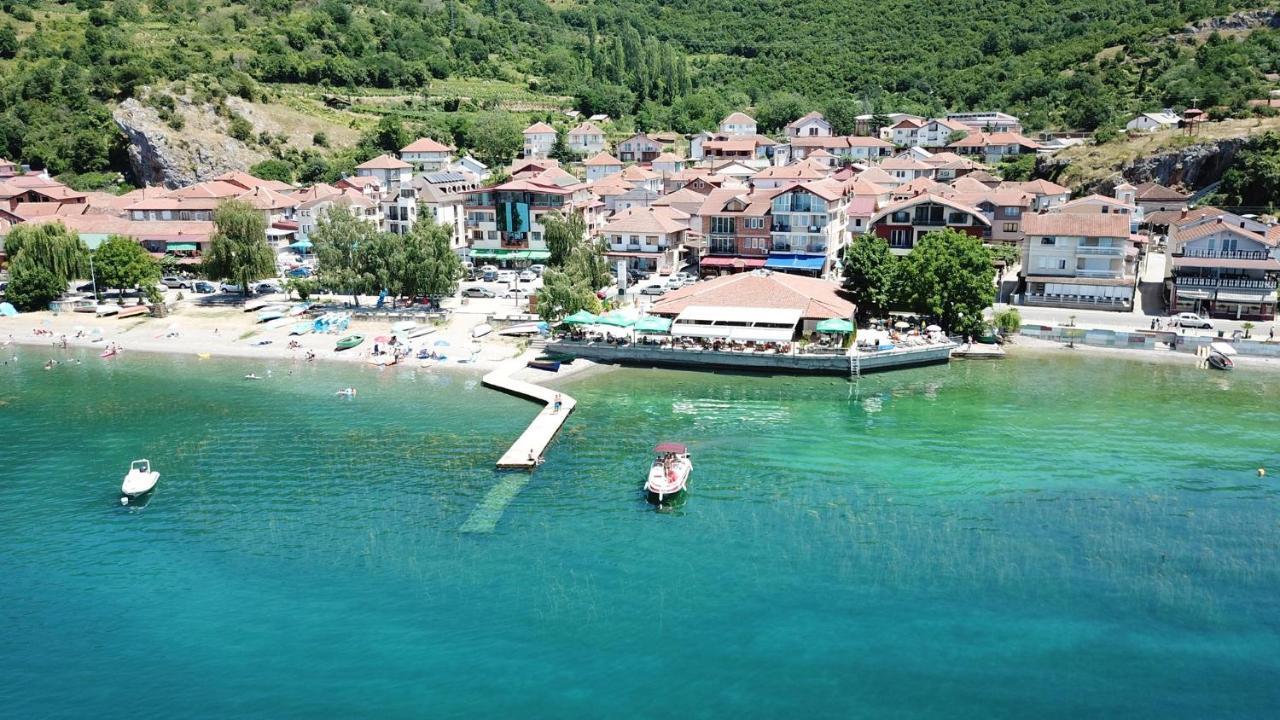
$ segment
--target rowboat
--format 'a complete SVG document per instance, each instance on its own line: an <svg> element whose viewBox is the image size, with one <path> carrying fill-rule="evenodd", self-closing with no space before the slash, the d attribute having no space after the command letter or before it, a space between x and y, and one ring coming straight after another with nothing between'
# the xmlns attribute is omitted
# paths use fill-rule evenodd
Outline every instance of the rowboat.
<svg viewBox="0 0 1280 720"><path fill-rule="evenodd" d="M307 311L311 307L311 303L299 303L290 307L287 312L287 315L292 317L300 315Z"/></svg>
<svg viewBox="0 0 1280 720"><path fill-rule="evenodd" d="M263 300L252 300L246 302L243 309L246 313L260 310L266 307L268 303Z"/></svg>
<svg viewBox="0 0 1280 720"><path fill-rule="evenodd" d="M472 328L472 334L473 338L480 338L492 332L493 330L492 326L486 323L482 323Z"/></svg>
<svg viewBox="0 0 1280 720"><path fill-rule="evenodd" d="M278 319L284 316L287 309L275 306L271 307L265 308L257 314L257 321L260 323Z"/></svg>
<svg viewBox="0 0 1280 720"><path fill-rule="evenodd" d="M84 313L96 313L98 306L97 301L90 299L76 300L72 308L73 312Z"/></svg>
<svg viewBox="0 0 1280 720"><path fill-rule="evenodd" d="M659 444L654 448L655 458L651 466L645 485L646 496L652 502L661 503L674 497L685 491L692 466L687 447L683 444L667 442Z"/></svg>
<svg viewBox="0 0 1280 720"><path fill-rule="evenodd" d="M555 360L539 358L540 359L532 359L527 362L527 367L544 370L557 373L560 368L561 363Z"/></svg>
<svg viewBox="0 0 1280 720"><path fill-rule="evenodd" d="M291 328L289 335L303 335L313 332L314 326L311 321L296 322Z"/></svg>
<svg viewBox="0 0 1280 720"><path fill-rule="evenodd" d="M139 305L120 309L117 313L117 318L121 319L136 316L147 314L151 311L149 307Z"/></svg>
<svg viewBox="0 0 1280 720"><path fill-rule="evenodd" d="M531 323L523 323L511 326L498 331L498 335L509 336L530 335L542 333L547 327L546 323L538 322Z"/></svg>
<svg viewBox="0 0 1280 720"><path fill-rule="evenodd" d="M352 335L341 338L337 341L335 351L340 351L353 348L364 342L365 338L361 335Z"/></svg>
<svg viewBox="0 0 1280 720"><path fill-rule="evenodd" d="M114 315L120 312L121 309L119 305L113 304L103 304L97 306L96 313L99 317L104 316Z"/></svg>

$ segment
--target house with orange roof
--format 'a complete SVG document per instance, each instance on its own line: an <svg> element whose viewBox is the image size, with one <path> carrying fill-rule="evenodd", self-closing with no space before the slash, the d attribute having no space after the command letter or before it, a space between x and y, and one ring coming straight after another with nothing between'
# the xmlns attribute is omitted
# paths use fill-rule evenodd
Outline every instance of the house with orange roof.
<svg viewBox="0 0 1280 720"><path fill-rule="evenodd" d="M752 117L742 112L733 112L722 120L719 125L719 132L725 135L733 136L740 135L753 135L757 134L757 123Z"/></svg>
<svg viewBox="0 0 1280 720"><path fill-rule="evenodd" d="M1021 246L1024 239L1022 224L1022 218L1033 210L1034 195L1013 189L991 189L984 186L974 192L961 192L950 186L942 186L934 193L952 199L964 205L977 208L990 223L990 228L982 235L985 242Z"/></svg>
<svg viewBox="0 0 1280 720"><path fill-rule="evenodd" d="M306 199L300 203L297 213L299 239L310 239L320 221L324 219L333 207L344 207L354 216L380 229L382 224L381 204L352 188L337 188L333 186L324 185L322 189L307 194Z"/></svg>
<svg viewBox="0 0 1280 720"><path fill-rule="evenodd" d="M399 154L401 160L412 165L415 172L437 172L445 169L453 163L455 148L451 145L445 144L428 137L423 137L401 148Z"/></svg>
<svg viewBox="0 0 1280 720"><path fill-rule="evenodd" d="M934 118L923 123L917 134L917 145L926 149L943 148L952 142L956 133L969 133L973 129L959 122L945 118Z"/></svg>
<svg viewBox="0 0 1280 720"><path fill-rule="evenodd" d="M678 335L760 342L786 342L811 334L821 320L853 318L855 305L839 285L823 279L783 273L746 272L724 276L693 284L667 294L655 303L649 312L655 315L674 318L671 334Z"/></svg>
<svg viewBox="0 0 1280 720"><path fill-rule="evenodd" d="M355 167L357 177L371 177L376 178L383 189L390 188L394 183L406 182L411 178L413 170L412 165L389 154L383 154L362 163Z"/></svg>
<svg viewBox="0 0 1280 720"><path fill-rule="evenodd" d="M628 208L618 212L607 221L599 231L607 246L605 255L611 262L624 261L628 268L645 272L670 273L684 266L683 259L686 253L685 243L689 233L689 215L672 207L650 207Z"/></svg>
<svg viewBox="0 0 1280 720"><path fill-rule="evenodd" d="M523 139L523 157L527 159L547 157L554 147L557 135L556 129L545 122L538 122L529 126L522 131Z"/></svg>
<svg viewBox="0 0 1280 720"><path fill-rule="evenodd" d="M832 126L820 112L813 111L789 123L784 127L788 138L830 136L833 135Z"/></svg>
<svg viewBox="0 0 1280 720"><path fill-rule="evenodd" d="M603 152L606 146L604 131L593 123L589 122L583 122L569 131L565 137L569 148L581 156L595 155Z"/></svg>
<svg viewBox="0 0 1280 720"><path fill-rule="evenodd" d="M872 217L870 223L871 232L888 241L892 253L900 255L909 254L919 240L928 233L947 228L982 238L990 232L990 221L980 209L941 195L927 193L881 207Z"/></svg>
<svg viewBox="0 0 1280 720"><path fill-rule="evenodd" d="M828 272L847 242L846 212L849 199L845 191L845 184L830 178L770 190L772 219L770 256L765 265L768 269L820 276Z"/></svg>
<svg viewBox="0 0 1280 720"><path fill-rule="evenodd" d="M1136 187L1127 183L1122 183L1114 188L1114 198L1096 193L1064 203L1052 208L1050 211L1085 214L1120 214L1129 217L1131 232L1137 232L1145 217L1143 209L1135 203Z"/></svg>
<svg viewBox="0 0 1280 720"><path fill-rule="evenodd" d="M932 180L936 175L937 170L935 166L904 153L898 156L887 158L880 162L878 167L891 175L900 183L907 183L918 178L924 178Z"/></svg>
<svg viewBox="0 0 1280 720"><path fill-rule="evenodd" d="M1003 181L996 187L1003 190L1016 190L1030 194L1036 198L1032 209L1043 211L1065 204L1070 198L1071 192L1068 188L1044 179L1039 179L1030 181Z"/></svg>
<svg viewBox="0 0 1280 720"><path fill-rule="evenodd" d="M153 256L162 257L167 254L175 257L182 264L198 263L203 254L207 252L215 231L214 223L207 221L138 221L110 215L88 213L74 216L48 215L32 218L30 224L59 223L78 234L90 250L96 250L109 236L118 235L135 239Z"/></svg>
<svg viewBox="0 0 1280 720"><path fill-rule="evenodd" d="M662 144L644 133L638 133L618 144L617 155L623 162L636 162L645 163L650 162L663 152Z"/></svg>
<svg viewBox="0 0 1280 720"><path fill-rule="evenodd" d="M0 178L13 176L18 174L21 168L17 164L2 157L0 157Z"/></svg>
<svg viewBox="0 0 1280 720"><path fill-rule="evenodd" d="M678 156L670 152L663 152L651 161L650 168L653 172L660 174L664 177L678 173L684 169L685 159Z"/></svg>
<svg viewBox="0 0 1280 720"><path fill-rule="evenodd" d="M764 191L753 193L744 188L712 189L695 215L695 226L700 227L705 243L705 253L699 262L700 274L704 276L727 274L762 268L769 254L772 241L771 214L772 202L771 193Z"/></svg>
<svg viewBox="0 0 1280 720"><path fill-rule="evenodd" d="M562 216L572 213L582 213L588 230L583 239L587 239L596 227L596 198L591 191L591 186L584 183L566 186L525 179L514 179L502 184L463 192L467 229L470 245L470 256L473 261L492 261L508 266L545 261L550 257L544 234L543 218L551 212Z"/></svg>
<svg viewBox="0 0 1280 720"><path fill-rule="evenodd" d="M382 194L384 186L382 182L378 177L372 176L348 176L337 181L334 186L340 189L347 188L353 189L368 197L375 198L380 198Z"/></svg>
<svg viewBox="0 0 1280 720"><path fill-rule="evenodd" d="M1015 132L995 132L991 133L976 131L959 140L944 146L960 155L969 156L975 155L982 157L984 162L991 164L1026 154L1034 154L1041 148L1040 144Z"/></svg>
<svg viewBox="0 0 1280 720"><path fill-rule="evenodd" d="M671 207L688 215L692 224L693 218L698 212L706 198L705 194L689 188L680 188L672 192L662 195L651 203L651 207ZM700 228L690 227L700 232Z"/></svg>
<svg viewBox="0 0 1280 720"><path fill-rule="evenodd" d="M613 174L620 173L625 165L611 154L602 151L584 161L584 165L586 172L586 178L588 182L594 182Z"/></svg>
<svg viewBox="0 0 1280 720"><path fill-rule="evenodd" d="M904 118L890 127L891 139L896 146L905 148L920 145L920 132L925 125L925 121L914 118Z"/></svg>
<svg viewBox="0 0 1280 720"><path fill-rule="evenodd" d="M1277 282L1280 277L1280 225L1267 226L1252 218L1221 212L1187 217L1170 225L1166 279L1170 313L1193 312L1218 318L1271 322L1276 318Z"/></svg>
<svg viewBox="0 0 1280 720"><path fill-rule="evenodd" d="M215 181L222 181L236 185L246 190L250 190L261 187L280 193L290 193L297 189L293 185L282 181L262 179L241 171L229 171L214 178Z"/></svg>
<svg viewBox="0 0 1280 720"><path fill-rule="evenodd" d="M831 169L818 161L808 159L781 166L770 166L756 173L750 180L750 188L758 190L773 189L785 186L824 179L831 175Z"/></svg>
<svg viewBox="0 0 1280 720"><path fill-rule="evenodd" d="M1049 212L1028 214L1023 219L1024 242L1023 261L1026 287L1023 304L1125 311L1132 310L1137 278L1136 272L1139 243L1132 236L1128 219L1125 215Z"/></svg>

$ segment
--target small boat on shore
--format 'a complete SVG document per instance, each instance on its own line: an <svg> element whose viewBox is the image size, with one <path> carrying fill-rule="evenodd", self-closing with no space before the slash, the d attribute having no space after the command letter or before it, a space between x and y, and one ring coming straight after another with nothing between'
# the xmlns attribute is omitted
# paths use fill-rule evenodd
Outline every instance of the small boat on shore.
<svg viewBox="0 0 1280 720"><path fill-rule="evenodd" d="M150 313L150 308L142 305L138 305L125 308L121 308L116 314L117 318L120 319L148 314Z"/></svg>
<svg viewBox="0 0 1280 720"><path fill-rule="evenodd" d="M412 339L422 337L436 332L436 327L431 325L419 325L402 334L405 338Z"/></svg>
<svg viewBox="0 0 1280 720"><path fill-rule="evenodd" d="M129 471L122 481L121 492L127 498L133 498L151 491L158 481L159 473L152 470L149 462L146 458L132 461Z"/></svg>
<svg viewBox="0 0 1280 720"><path fill-rule="evenodd" d="M264 300L251 300L246 302L243 308L244 313L253 312L263 309L269 304Z"/></svg>
<svg viewBox="0 0 1280 720"><path fill-rule="evenodd" d="M350 349L356 347L365 341L365 337L361 335L351 335L339 339L336 344L335 351L341 351Z"/></svg>
<svg viewBox="0 0 1280 720"><path fill-rule="evenodd" d="M561 365L559 361L546 358L531 359L527 363L527 367L554 372L558 372Z"/></svg>
<svg viewBox="0 0 1280 720"><path fill-rule="evenodd" d="M685 491L692 468L692 464L686 445L668 442L657 445L654 449L655 457L644 486L647 498L652 502L661 503L674 497Z"/></svg>
<svg viewBox="0 0 1280 720"><path fill-rule="evenodd" d="M311 307L311 303L298 303L289 308L286 314L291 317L295 317L303 314Z"/></svg>
<svg viewBox="0 0 1280 720"><path fill-rule="evenodd" d="M533 322L531 323L523 323L511 326L498 331L498 334L504 336L516 336L540 334L549 330L547 324L542 322Z"/></svg>
<svg viewBox="0 0 1280 720"><path fill-rule="evenodd" d="M268 329L276 329L291 325L294 323L294 319L289 317L282 317L266 322L265 325Z"/></svg>
<svg viewBox="0 0 1280 720"><path fill-rule="evenodd" d="M83 299L75 301L72 310L79 313L96 313L98 306L98 301L91 299Z"/></svg>
<svg viewBox="0 0 1280 720"><path fill-rule="evenodd" d="M489 334L493 331L492 326L487 323L482 323L472 328L472 334L473 338L479 338Z"/></svg>
<svg viewBox="0 0 1280 720"><path fill-rule="evenodd" d="M95 312L100 317L108 316L118 314L122 308L116 304L102 304L97 306Z"/></svg>
<svg viewBox="0 0 1280 720"><path fill-rule="evenodd" d="M289 335L303 335L311 333L314 328L314 324L310 321L304 321L296 323L292 326Z"/></svg>
<svg viewBox="0 0 1280 720"><path fill-rule="evenodd" d="M263 308L258 314L256 320L260 323L275 320L285 316L288 309L277 306Z"/></svg>
<svg viewBox="0 0 1280 720"><path fill-rule="evenodd" d="M1209 347L1209 353L1207 361L1210 366L1216 369L1224 371L1230 371L1234 369L1234 362L1231 357L1238 354L1234 347L1227 343L1221 342L1212 342Z"/></svg>

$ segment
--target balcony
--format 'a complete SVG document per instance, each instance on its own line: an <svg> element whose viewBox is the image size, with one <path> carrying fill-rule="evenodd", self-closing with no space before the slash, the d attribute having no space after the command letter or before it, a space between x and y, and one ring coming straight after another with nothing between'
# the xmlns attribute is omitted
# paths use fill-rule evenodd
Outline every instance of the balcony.
<svg viewBox="0 0 1280 720"><path fill-rule="evenodd" d="M776 242L772 244L772 251L777 252L790 252L792 249L792 245L789 243L784 243Z"/></svg>
<svg viewBox="0 0 1280 720"><path fill-rule="evenodd" d="M1270 258L1269 252L1263 251L1219 250L1200 250L1198 251L1184 251L1180 253L1174 253L1173 257L1208 258L1234 259L1245 260L1266 260Z"/></svg>
<svg viewBox="0 0 1280 720"><path fill-rule="evenodd" d="M1079 268L1075 270L1075 276L1081 278L1120 278L1124 276L1122 270L1104 270Z"/></svg>
<svg viewBox="0 0 1280 720"><path fill-rule="evenodd" d="M1125 254L1125 248L1120 247L1100 246L1091 246L1081 245L1076 248L1076 255L1100 256L1119 257Z"/></svg>
<svg viewBox="0 0 1280 720"><path fill-rule="evenodd" d="M792 226L789 224L776 223L772 225L771 231L773 232L788 233L792 232Z"/></svg>
<svg viewBox="0 0 1280 720"><path fill-rule="evenodd" d="M1277 282L1273 279L1235 278L1221 278L1186 275L1174 277L1175 286L1186 287L1227 288L1271 291L1277 289Z"/></svg>

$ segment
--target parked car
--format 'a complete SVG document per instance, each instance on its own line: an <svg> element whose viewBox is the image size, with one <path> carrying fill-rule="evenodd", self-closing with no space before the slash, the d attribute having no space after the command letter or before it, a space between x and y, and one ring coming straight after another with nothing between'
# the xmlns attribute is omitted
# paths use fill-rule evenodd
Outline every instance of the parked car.
<svg viewBox="0 0 1280 720"><path fill-rule="evenodd" d="M517 287L507 291L503 294L502 298L520 298L527 297L533 294L533 290L521 287Z"/></svg>
<svg viewBox="0 0 1280 720"><path fill-rule="evenodd" d="M282 293L283 289L280 284L274 281L262 281L251 287L254 293L260 294L275 293Z"/></svg>
<svg viewBox="0 0 1280 720"><path fill-rule="evenodd" d="M463 297L474 298L493 298L497 296L493 291L487 288L479 286L472 286L463 289L461 294Z"/></svg>
<svg viewBox="0 0 1280 720"><path fill-rule="evenodd" d="M644 295L661 295L665 293L667 289L660 285L655 284L646 286L640 290L640 293Z"/></svg>
<svg viewBox="0 0 1280 720"><path fill-rule="evenodd" d="M219 290L224 293L238 294L243 292L243 288L238 284L222 282L219 287Z"/></svg>
<svg viewBox="0 0 1280 720"><path fill-rule="evenodd" d="M489 282L493 282L497 280L497 269L483 271L481 276L484 281Z"/></svg>
<svg viewBox="0 0 1280 720"><path fill-rule="evenodd" d="M519 274L519 280L522 282L532 282L538 280L538 275L530 270L526 269Z"/></svg>
<svg viewBox="0 0 1280 720"><path fill-rule="evenodd" d="M301 278L303 279L311 277L313 273L312 269L306 266L301 266L288 271L287 276L293 278Z"/></svg>
<svg viewBox="0 0 1280 720"><path fill-rule="evenodd" d="M191 288L193 292L207 294L216 292L217 288L213 283L206 281L196 281L192 283Z"/></svg>
<svg viewBox="0 0 1280 720"><path fill-rule="evenodd" d="M480 266L480 273L488 273L492 272L495 273L499 270L496 266L489 264Z"/></svg>
<svg viewBox="0 0 1280 720"><path fill-rule="evenodd" d="M541 264L532 264L528 269L533 272L539 276L541 276L545 270L545 265Z"/></svg>
<svg viewBox="0 0 1280 720"><path fill-rule="evenodd" d="M501 270L496 273L496 281L504 283L512 283L517 281L517 275L514 271L508 270Z"/></svg>
<svg viewBox="0 0 1280 720"><path fill-rule="evenodd" d="M665 285L666 289L671 290L677 290L685 286L685 282L677 276L672 276L667 281Z"/></svg>
<svg viewBox="0 0 1280 720"><path fill-rule="evenodd" d="M93 282L89 282L78 286L75 289L76 292L81 293L91 293L95 291L95 286Z"/></svg>
<svg viewBox="0 0 1280 720"><path fill-rule="evenodd" d="M1192 328L1213 329L1213 324L1208 318L1203 318L1197 314L1192 312L1186 312L1175 315L1173 319L1175 324L1181 327L1188 328Z"/></svg>
<svg viewBox="0 0 1280 720"><path fill-rule="evenodd" d="M696 276L685 272L677 272L672 275L672 277L679 278L683 284L691 284L697 280Z"/></svg>
<svg viewBox="0 0 1280 720"><path fill-rule="evenodd" d="M161 279L161 284L165 287L171 289L184 289L190 287L190 281L186 279L176 276L166 276Z"/></svg>

